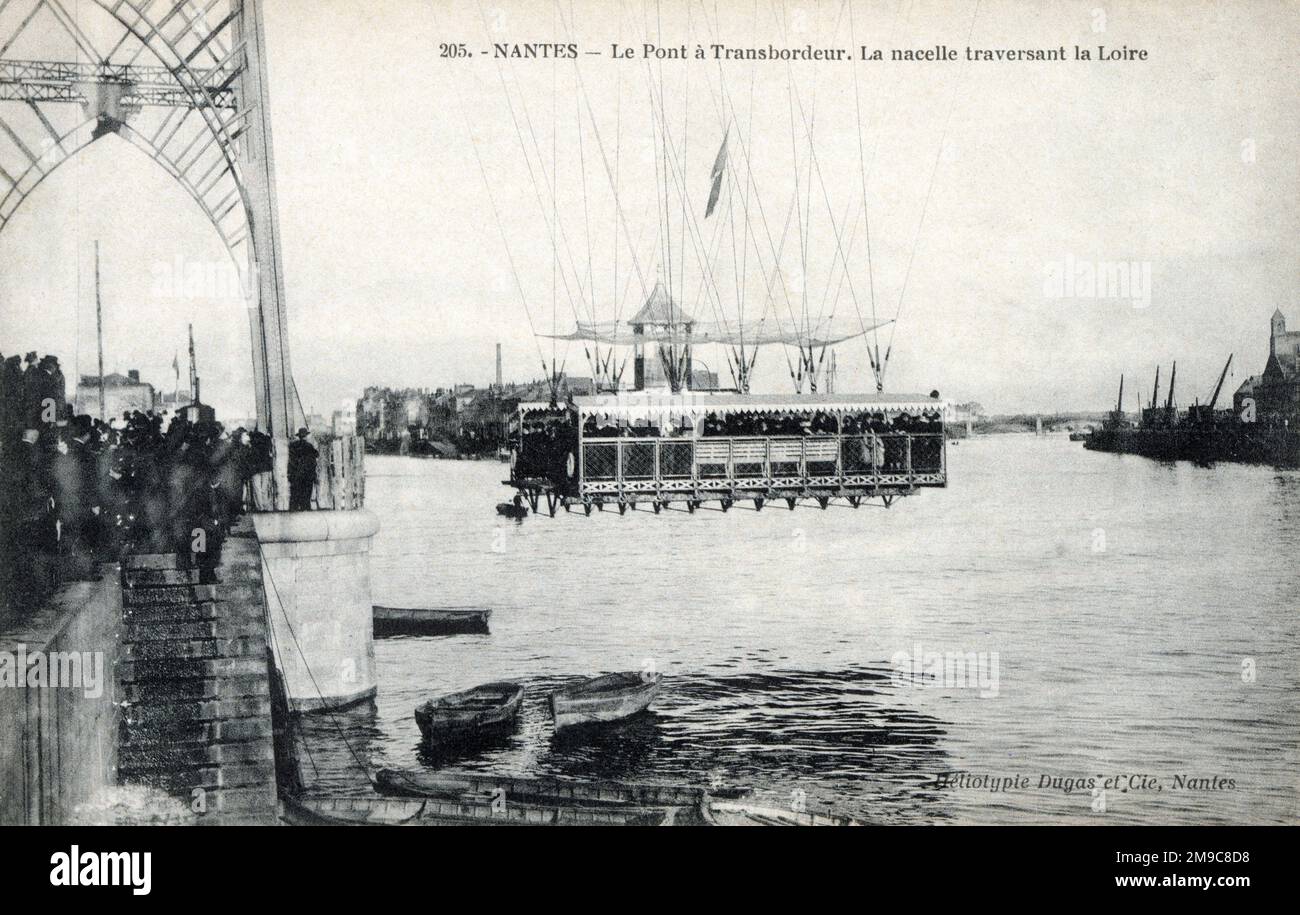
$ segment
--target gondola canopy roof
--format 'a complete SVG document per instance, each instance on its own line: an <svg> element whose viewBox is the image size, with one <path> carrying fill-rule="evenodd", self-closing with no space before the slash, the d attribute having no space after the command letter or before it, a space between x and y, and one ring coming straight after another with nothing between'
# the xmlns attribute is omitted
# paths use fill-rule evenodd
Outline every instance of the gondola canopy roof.
<svg viewBox="0 0 1300 915"><path fill-rule="evenodd" d="M648 343L682 344L688 342L697 345L714 343L732 346L757 346L777 344L792 346L825 347L864 335L894 322L886 321L847 330L837 330L828 325L806 328L774 318L749 321L708 322L696 320L678 305L660 281L639 311L629 321L577 321L573 331L565 334L538 334L543 338L567 341L585 341L608 345L627 346Z"/></svg>
<svg viewBox="0 0 1300 915"><path fill-rule="evenodd" d="M695 323L694 318L684 312L671 296L660 280L656 285L642 307L627 323L634 327L640 325L655 325L669 327L678 325L687 326Z"/></svg>
<svg viewBox="0 0 1300 915"><path fill-rule="evenodd" d="M669 393L638 391L573 397L570 404L560 404L557 408L543 402L520 403L520 413L553 413L557 410L573 409L580 419L612 417L624 418L630 421L651 420L701 419L710 415L721 417L734 414L783 414L811 412L838 414L881 413L889 416L937 413L947 419L952 406L945 400L921 394L754 394L698 392Z"/></svg>

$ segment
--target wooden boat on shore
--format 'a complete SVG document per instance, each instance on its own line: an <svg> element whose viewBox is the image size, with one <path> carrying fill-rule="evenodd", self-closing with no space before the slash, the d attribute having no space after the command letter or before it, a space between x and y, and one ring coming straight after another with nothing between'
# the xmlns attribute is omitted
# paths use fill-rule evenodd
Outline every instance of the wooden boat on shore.
<svg viewBox="0 0 1300 915"><path fill-rule="evenodd" d="M568 778L496 776L469 772L437 772L385 769L376 772L375 787L382 794L407 797L474 799L484 800L500 796L540 804L576 804L586 806L687 807L705 804L711 796L705 789L678 785L643 784L609 781L591 781ZM727 797L742 797L746 792L733 789L727 792Z"/></svg>
<svg viewBox="0 0 1300 915"><path fill-rule="evenodd" d="M551 696L551 707L556 730L576 725L621 720L646 709L657 695L661 681L661 675L653 672L632 671L608 674L583 681L556 691Z"/></svg>
<svg viewBox="0 0 1300 915"><path fill-rule="evenodd" d="M292 825L371 825L404 826L467 825L663 825L746 826L831 826L864 825L857 819L826 813L811 813L758 805L740 798L748 791L729 791L723 799L703 789L683 786L581 781L575 779L500 777L479 773L428 773L382 769L377 774L376 789L390 796L309 797L282 795L282 820Z"/></svg>
<svg viewBox="0 0 1300 915"><path fill-rule="evenodd" d="M725 801L716 801L706 806L705 812L708 825L727 826L850 826L867 825L860 821L840 815L802 812L756 806L745 803Z"/></svg>
<svg viewBox="0 0 1300 915"><path fill-rule="evenodd" d="M400 798L365 796L347 797L296 797L287 795L282 798L282 820L291 825L403 826L496 825L607 825L703 825L701 814L695 808L591 807L560 805L549 806L524 803L506 798L504 803L431 798Z"/></svg>
<svg viewBox="0 0 1300 915"><path fill-rule="evenodd" d="M468 736L492 733L511 726L515 723L524 695L524 687L517 683L502 681L484 684L471 689L443 696L428 701L415 708L415 719L425 741L436 742L448 737L462 739Z"/></svg>
<svg viewBox="0 0 1300 915"><path fill-rule="evenodd" d="M491 610L484 608L411 608L374 605L373 610L373 631L375 636L414 634L487 633Z"/></svg>

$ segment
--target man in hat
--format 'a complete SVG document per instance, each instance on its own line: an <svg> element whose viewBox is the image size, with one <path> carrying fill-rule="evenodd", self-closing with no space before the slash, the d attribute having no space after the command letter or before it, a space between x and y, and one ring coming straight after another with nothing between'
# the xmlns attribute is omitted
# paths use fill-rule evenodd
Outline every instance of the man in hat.
<svg viewBox="0 0 1300 915"><path fill-rule="evenodd" d="M35 429L25 429L10 470L18 500L16 507L17 578L20 589L25 591L27 603L40 603L57 585L57 558L59 539L54 496L47 460L40 443L40 432Z"/></svg>
<svg viewBox="0 0 1300 915"><path fill-rule="evenodd" d="M27 429L40 428L41 416L42 373L37 362L37 352L31 351L24 356L22 375L23 382L22 399L22 428L25 434Z"/></svg>
<svg viewBox="0 0 1300 915"><path fill-rule="evenodd" d="M289 444L288 473L290 489L290 511L309 511L313 486L316 480L318 453L316 448L308 441L309 431L306 427L298 429L297 440Z"/></svg>
<svg viewBox="0 0 1300 915"><path fill-rule="evenodd" d="M22 377L20 357L13 355L0 361L0 457L12 454L16 449L22 427L21 413L22 405Z"/></svg>

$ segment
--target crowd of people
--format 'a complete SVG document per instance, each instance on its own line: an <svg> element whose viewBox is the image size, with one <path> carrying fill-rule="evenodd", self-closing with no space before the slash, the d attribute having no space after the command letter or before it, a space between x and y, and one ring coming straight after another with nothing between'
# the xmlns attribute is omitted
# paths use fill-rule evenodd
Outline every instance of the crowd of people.
<svg viewBox="0 0 1300 915"><path fill-rule="evenodd" d="M709 413L700 421L700 437L792 437L840 434L855 435L871 432L882 434L905 432L917 434L942 432L941 415L937 409L918 410L915 415L904 413L867 412L838 414L822 411L800 412L753 412ZM693 436L694 426L692 420L685 416L664 424L620 422L617 416L587 416L583 428L584 439ZM546 433L550 426L537 431Z"/></svg>
<svg viewBox="0 0 1300 915"><path fill-rule="evenodd" d="M35 606L63 581L91 577L97 562L117 559L124 551L175 552L208 580L220 557L221 543L234 519L244 510L251 487L268 478L273 466L271 438L263 433L239 428L229 432L217 421L191 421L179 413L168 421L153 412L129 411L109 422L73 412L67 400L57 358L29 353L22 368L17 357L4 358L0 382L0 584L0 594L11 607Z"/></svg>
<svg viewBox="0 0 1300 915"><path fill-rule="evenodd" d="M662 421L630 421L616 414L590 415L582 423L582 440L659 438L703 441L719 437L776 439L833 436L844 438L845 472L865 472L869 470L934 472L942 468L944 423L938 407L923 406L910 413L863 410L839 412L816 410L708 412L697 423L688 413ZM569 462L578 445L572 416L568 413L529 417L522 427L522 446L516 457L514 477L545 477L557 483L573 482L575 467ZM614 452L593 452L587 459L610 463L586 466L590 479L614 474Z"/></svg>

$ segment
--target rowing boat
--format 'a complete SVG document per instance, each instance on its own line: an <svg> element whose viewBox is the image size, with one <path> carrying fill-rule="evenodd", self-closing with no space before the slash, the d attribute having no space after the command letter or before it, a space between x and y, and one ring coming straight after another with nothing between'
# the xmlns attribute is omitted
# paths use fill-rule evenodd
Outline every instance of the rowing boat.
<svg viewBox="0 0 1300 915"><path fill-rule="evenodd" d="M633 671L614 673L592 678L558 690L551 695L551 707L556 730L580 724L621 720L646 709L657 695L662 675L652 672Z"/></svg>
<svg viewBox="0 0 1300 915"><path fill-rule="evenodd" d="M468 772L441 771L436 773L383 768L376 773L375 786L380 793L396 796L470 799L503 796L513 799L535 803L562 804L578 804L586 806L689 807L704 804L710 796L704 789L686 786L579 780L570 778L497 776Z"/></svg>
<svg viewBox="0 0 1300 915"><path fill-rule="evenodd" d="M524 686L511 682L494 682L481 685L468 690L439 697L426 702L416 708L415 719L424 738L430 741L449 736L463 737L469 734L484 733L512 726L516 720L524 694Z"/></svg>
<svg viewBox="0 0 1300 915"><path fill-rule="evenodd" d="M865 824L853 818L837 815L787 810L726 801L713 801L704 808L708 825L727 826L856 826Z"/></svg>
<svg viewBox="0 0 1300 915"><path fill-rule="evenodd" d="M484 608L432 608L392 607L376 605L372 608L374 636L409 634L487 633L491 610Z"/></svg>
<svg viewBox="0 0 1300 915"><path fill-rule="evenodd" d="M292 825L405 826L498 825L703 825L700 813L695 808L591 807L560 805L545 806L516 802L504 796L494 802L437 798L407 799L366 796L352 797L295 797L287 795L282 798L282 819Z"/></svg>
<svg viewBox="0 0 1300 915"><path fill-rule="evenodd" d="M713 799L696 789L641 785L622 785L624 801L596 802L580 797L546 797L528 794L529 783L559 781L548 779L493 778L487 775L465 776L443 782L443 776L430 776L438 792L456 782L475 789L465 794L415 793L411 785L426 783L426 779L382 769L379 788L407 785L402 797L351 796L319 797L282 796L282 820L293 825L433 826L438 825L697 825L720 826L831 826L864 825L859 819L830 814L802 812ZM663 790L662 803L641 792ZM596 788L594 783L574 783L574 787Z"/></svg>

